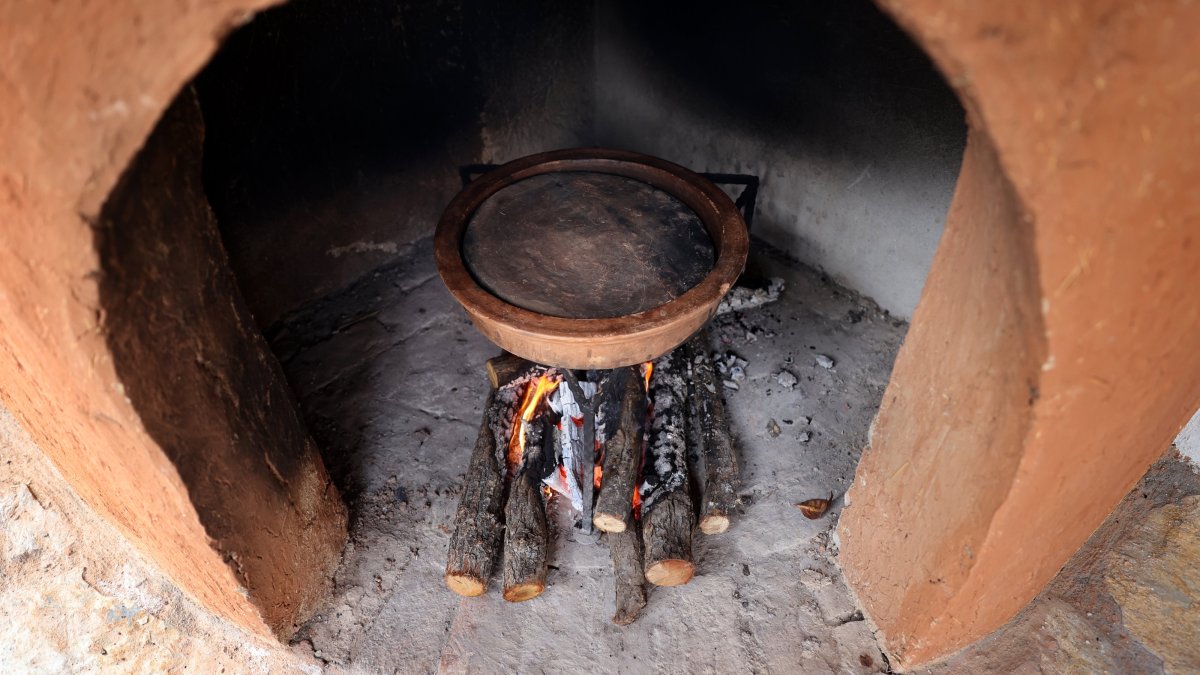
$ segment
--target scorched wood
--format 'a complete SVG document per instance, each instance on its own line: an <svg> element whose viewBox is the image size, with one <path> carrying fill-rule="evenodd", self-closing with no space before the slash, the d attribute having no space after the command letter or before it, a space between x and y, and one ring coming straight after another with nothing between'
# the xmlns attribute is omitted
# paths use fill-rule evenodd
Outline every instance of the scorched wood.
<svg viewBox="0 0 1200 675"><path fill-rule="evenodd" d="M603 454L601 488L596 504L593 521L597 528L606 532L621 532L625 530L632 512L633 494L638 485L642 456L643 426L646 414L646 400L641 376L637 366L612 370L601 381L599 395L601 409L596 416L608 430L600 429L605 436L602 447ZM621 392L619 396L612 396L614 392Z"/></svg>
<svg viewBox="0 0 1200 675"><path fill-rule="evenodd" d="M547 369L505 351L501 355L489 359L486 364L487 375L493 387L499 389L507 386L525 377L543 374Z"/></svg>
<svg viewBox="0 0 1200 675"><path fill-rule="evenodd" d="M594 498L593 491L595 456L595 417L592 400L597 386L591 382L579 382L571 370L562 369L563 381L551 397L550 403L553 410L561 415L557 446L572 505L580 514L582 527L587 534L592 531Z"/></svg>
<svg viewBox="0 0 1200 675"><path fill-rule="evenodd" d="M547 524L539 471L544 450L543 439L552 444L553 435L544 428L544 416L538 423L530 425L526 438L526 447L521 467L513 477L505 510L505 523L503 569L503 598L511 602L522 602L536 597L544 591L547 572Z"/></svg>
<svg viewBox="0 0 1200 675"><path fill-rule="evenodd" d="M503 534L502 520L504 483L502 466L498 460L495 427L504 426L499 417L506 414L511 417L513 410L511 406L497 397L496 391L492 389L486 400L483 419L467 471L463 493L455 518L455 525L450 540L445 580L450 589L463 596L478 596L485 592L491 576Z"/></svg>
<svg viewBox="0 0 1200 675"><path fill-rule="evenodd" d="M687 409L686 358L682 349L655 360L651 386L652 424L641 488L642 516L646 579L656 585L669 586L687 583L694 574L691 539L695 521L695 514L689 490L686 441Z"/></svg>
<svg viewBox="0 0 1200 675"><path fill-rule="evenodd" d="M699 527L706 534L717 534L726 531L730 524L729 515L737 501L738 467L728 419L720 387L717 383L709 351L707 331L703 331L686 343L686 353L691 364L695 391L694 405L702 435L704 478L700 510Z"/></svg>

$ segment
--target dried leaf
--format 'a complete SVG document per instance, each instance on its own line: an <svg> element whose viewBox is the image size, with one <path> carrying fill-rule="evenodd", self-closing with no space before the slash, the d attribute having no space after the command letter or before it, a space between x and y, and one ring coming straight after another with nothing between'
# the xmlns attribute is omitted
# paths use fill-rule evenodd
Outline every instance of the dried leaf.
<svg viewBox="0 0 1200 675"><path fill-rule="evenodd" d="M795 505L808 519L817 519L824 515L833 501L834 496L832 491L828 499L812 499L804 501Z"/></svg>

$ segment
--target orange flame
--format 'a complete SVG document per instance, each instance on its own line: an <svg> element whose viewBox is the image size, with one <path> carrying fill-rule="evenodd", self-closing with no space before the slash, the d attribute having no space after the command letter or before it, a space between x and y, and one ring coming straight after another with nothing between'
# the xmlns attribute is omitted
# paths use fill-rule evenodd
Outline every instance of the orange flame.
<svg viewBox="0 0 1200 675"><path fill-rule="evenodd" d="M644 380L644 384L646 392L649 393L650 389L650 382L654 366L652 361L649 361L642 364L642 368Z"/></svg>
<svg viewBox="0 0 1200 675"><path fill-rule="evenodd" d="M595 489L599 490L601 486L603 473L601 465L595 463L594 467L593 484Z"/></svg>
<svg viewBox="0 0 1200 675"><path fill-rule="evenodd" d="M558 383L546 375L541 375L536 382L532 382L527 385L514 426L513 433L510 439L507 456L510 471L514 471L520 465L524 455L528 422L531 422L540 401L557 387Z"/></svg>
<svg viewBox="0 0 1200 675"><path fill-rule="evenodd" d="M640 519L641 513L641 507L640 490L636 485L633 491L632 506L635 519Z"/></svg>

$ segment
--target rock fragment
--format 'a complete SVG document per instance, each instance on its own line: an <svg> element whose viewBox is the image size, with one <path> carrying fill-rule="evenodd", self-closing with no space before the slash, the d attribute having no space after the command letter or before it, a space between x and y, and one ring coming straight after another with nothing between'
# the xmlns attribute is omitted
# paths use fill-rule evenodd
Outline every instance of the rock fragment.
<svg viewBox="0 0 1200 675"><path fill-rule="evenodd" d="M783 387L788 390L793 389L798 382L798 378L792 373L786 370L782 370L774 376L777 382Z"/></svg>

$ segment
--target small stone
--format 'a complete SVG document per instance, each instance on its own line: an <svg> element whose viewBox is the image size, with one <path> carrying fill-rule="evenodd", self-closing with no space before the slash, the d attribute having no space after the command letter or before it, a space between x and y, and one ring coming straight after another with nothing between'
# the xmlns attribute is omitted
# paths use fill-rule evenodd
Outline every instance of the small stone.
<svg viewBox="0 0 1200 675"><path fill-rule="evenodd" d="M768 420L767 428L768 432L771 436L776 438L781 435L782 431L778 423L773 419Z"/></svg>
<svg viewBox="0 0 1200 675"><path fill-rule="evenodd" d="M746 376L745 372L743 367L734 365L731 369L729 373L732 380L736 382L740 382L744 380Z"/></svg>
<svg viewBox="0 0 1200 675"><path fill-rule="evenodd" d="M736 390L740 389L737 383L731 380L723 380L723 384L726 388L732 390Z"/></svg>
<svg viewBox="0 0 1200 675"><path fill-rule="evenodd" d="M798 378L790 372L786 370L782 370L774 376L776 380L783 388L790 390L798 383Z"/></svg>
<svg viewBox="0 0 1200 675"><path fill-rule="evenodd" d="M800 442L805 443L809 442L811 438L811 434L807 431L799 433L799 438Z"/></svg>
<svg viewBox="0 0 1200 675"><path fill-rule="evenodd" d="M826 369L830 369L834 367L835 361L829 356L822 354L817 354L815 357L816 364L821 367Z"/></svg>
<svg viewBox="0 0 1200 675"><path fill-rule="evenodd" d="M800 579L802 584L810 590L818 590L829 586L833 583L829 576L818 570L810 568L806 568L800 572Z"/></svg>

